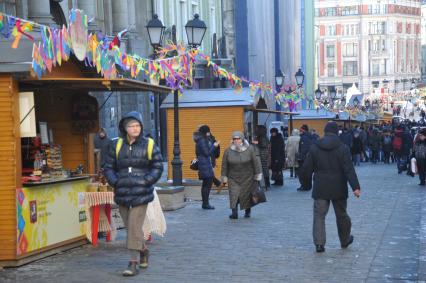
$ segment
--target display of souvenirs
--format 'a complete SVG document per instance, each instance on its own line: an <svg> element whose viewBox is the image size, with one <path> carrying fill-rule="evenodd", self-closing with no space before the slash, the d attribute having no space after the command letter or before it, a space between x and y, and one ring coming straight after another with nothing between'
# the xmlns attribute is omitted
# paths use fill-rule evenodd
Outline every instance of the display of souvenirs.
<svg viewBox="0 0 426 283"><path fill-rule="evenodd" d="M63 176L62 155L62 150L60 145L51 145L51 146L45 149L47 161L47 167L50 174L51 178L56 179L62 178Z"/></svg>

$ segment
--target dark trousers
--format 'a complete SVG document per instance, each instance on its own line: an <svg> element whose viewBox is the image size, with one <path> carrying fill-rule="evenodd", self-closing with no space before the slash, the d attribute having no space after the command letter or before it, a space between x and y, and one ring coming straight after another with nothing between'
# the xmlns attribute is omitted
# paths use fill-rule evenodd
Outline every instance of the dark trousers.
<svg viewBox="0 0 426 283"><path fill-rule="evenodd" d="M377 150L372 150L372 155L371 160L373 163L377 163L375 162L379 161L379 151Z"/></svg>
<svg viewBox="0 0 426 283"><path fill-rule="evenodd" d="M328 212L330 204L330 200L316 199L314 200L313 227L313 240L315 245L325 245L326 241L325 218ZM343 200L331 200L333 205L336 217L336 221L340 243L343 245L347 244L349 242L351 231L351 220L349 216L346 211L347 207L347 199Z"/></svg>
<svg viewBox="0 0 426 283"><path fill-rule="evenodd" d="M388 163L390 163L390 159L391 153L390 151L384 151L384 163L390 164Z"/></svg>
<svg viewBox="0 0 426 283"><path fill-rule="evenodd" d="M202 198L202 205L204 206L208 206L209 204L209 197L210 191L212 187L213 181L213 177L211 178L206 178L202 180L201 194Z"/></svg>
<svg viewBox="0 0 426 283"><path fill-rule="evenodd" d="M312 188L312 179L310 179L308 183L305 185L308 187L305 187L302 183L301 181L300 183L300 176L299 178L299 182L305 191L306 190L311 190ZM298 160L299 167L298 170L300 170L302 168L304 161L305 160Z"/></svg>
<svg viewBox="0 0 426 283"><path fill-rule="evenodd" d="M426 159L418 159L416 160L417 164L417 168L419 176L420 183L425 183L426 175Z"/></svg>

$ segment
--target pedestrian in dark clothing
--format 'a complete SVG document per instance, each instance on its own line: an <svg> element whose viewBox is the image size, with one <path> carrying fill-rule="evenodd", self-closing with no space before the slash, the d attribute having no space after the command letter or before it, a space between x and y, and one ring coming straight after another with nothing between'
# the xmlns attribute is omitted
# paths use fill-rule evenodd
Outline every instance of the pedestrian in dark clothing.
<svg viewBox="0 0 426 283"><path fill-rule="evenodd" d="M262 167L263 178L264 180L264 185L267 191L270 187L270 177L269 173L270 161L270 143L267 137L267 131L266 127L262 125L258 125L256 129L256 140L253 141L253 143L258 152Z"/></svg>
<svg viewBox="0 0 426 283"><path fill-rule="evenodd" d="M352 133L345 127L342 132L340 136L339 136L341 141L346 145L347 145L350 150L352 146L353 138Z"/></svg>
<svg viewBox="0 0 426 283"><path fill-rule="evenodd" d="M371 160L373 163L377 163L378 160L379 162L379 154L381 142L381 138L380 137L377 129L374 129L372 132L371 136L369 138L369 146L371 150L372 154L371 156Z"/></svg>
<svg viewBox="0 0 426 283"><path fill-rule="evenodd" d="M284 140L282 136L279 132L277 128L273 128L270 130L271 136L271 142L270 140L271 147L271 151L270 158L271 162L272 178L275 182L272 185L282 186L284 183L282 171L284 167L285 161L285 147Z"/></svg>
<svg viewBox="0 0 426 283"><path fill-rule="evenodd" d="M313 142L313 139L309 132L309 127L305 124L299 129L300 133L300 138L298 154L298 158L299 168L301 168ZM307 182L303 185L301 181L301 186L296 190L301 191L307 191L311 190L312 186L311 182Z"/></svg>
<svg viewBox="0 0 426 283"><path fill-rule="evenodd" d="M396 129L392 143L393 148L395 157L397 161L398 174L400 174L407 169L408 157L410 154L411 149L413 145L413 139L410 133L404 129L403 125L399 125Z"/></svg>
<svg viewBox="0 0 426 283"><path fill-rule="evenodd" d="M94 139L94 148L98 150L99 150L100 156L100 169L101 167L102 169L106 162L108 153L109 143L110 145L110 140L107 136L107 131L103 128L101 128L97 134Z"/></svg>
<svg viewBox="0 0 426 283"><path fill-rule="evenodd" d="M108 182L114 189L114 201L119 207L121 217L127 229L127 249L129 250L131 258L127 269L123 271L123 276L135 276L138 272L138 265L143 268L148 267L148 261L149 251L146 249L142 227L145 219L148 203L154 200L154 189L153 185L160 179L163 169L162 160L162 156L157 146L155 146L153 140L143 137L142 122L142 115L136 111L132 111L125 115L119 123L120 139L112 141L109 146L107 159L105 165L105 175Z"/></svg>
<svg viewBox="0 0 426 283"><path fill-rule="evenodd" d="M337 135L338 133L338 127L336 122L328 122L324 128L325 136L312 146L300 172L302 182L310 182L313 174L313 186L312 197L314 201L313 240L317 252L324 252L326 240L325 223L325 219L331 201L334 208L341 247L346 248L352 243L354 238L351 234L351 220L346 211L348 194L348 186L348 181L356 197L360 197L360 187L354 167L351 161L351 156L349 148L342 143Z"/></svg>
<svg viewBox="0 0 426 283"><path fill-rule="evenodd" d="M392 137L390 133L391 132L385 131L382 137L382 145L384 156L384 163L386 164L390 164L390 160L392 151Z"/></svg>
<svg viewBox="0 0 426 283"><path fill-rule="evenodd" d="M426 129L422 129L416 136L413 148L413 155L416 159L417 167L418 172L420 181L419 185L421 186L425 186L426 185L425 181L426 177Z"/></svg>
<svg viewBox="0 0 426 283"><path fill-rule="evenodd" d="M360 130L359 135L362 142L362 147L363 145L362 152L362 156L363 162L369 161L368 160L368 156L367 152L368 144L368 136L365 130L364 131L364 127L360 127Z"/></svg>
<svg viewBox="0 0 426 283"><path fill-rule="evenodd" d="M196 156L198 160L198 171L199 179L202 180L201 194L202 196L202 209L214 209L214 207L209 204L209 198L210 192L213 182L214 175L213 168L211 160L211 156L219 145L219 141L212 144L209 141L209 137L210 129L207 125L203 125L198 129L198 133L194 133L194 140L196 144L195 149Z"/></svg>
<svg viewBox="0 0 426 283"><path fill-rule="evenodd" d="M220 156L220 145L218 145L211 154L211 159L212 167L215 168L216 166L216 158L217 160ZM215 143L217 142L215 137L210 133L207 134L207 135L209 142L209 147L210 147ZM222 182L214 176L213 178L213 182L215 185L215 186L219 188L222 184Z"/></svg>
<svg viewBox="0 0 426 283"><path fill-rule="evenodd" d="M362 150L362 142L358 132L354 132L354 133L351 150L352 155L352 159L355 166L359 166L360 165L360 161Z"/></svg>

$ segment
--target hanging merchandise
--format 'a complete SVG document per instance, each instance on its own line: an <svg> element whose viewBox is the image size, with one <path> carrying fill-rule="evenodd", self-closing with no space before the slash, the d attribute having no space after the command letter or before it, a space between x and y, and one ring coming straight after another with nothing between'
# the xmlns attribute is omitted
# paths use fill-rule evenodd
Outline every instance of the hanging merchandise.
<svg viewBox="0 0 426 283"><path fill-rule="evenodd" d="M75 55L80 61L84 61L86 57L87 44L88 34L88 22L87 15L83 14L81 10L76 9L72 9L70 13L70 32L72 47L73 51Z"/></svg>

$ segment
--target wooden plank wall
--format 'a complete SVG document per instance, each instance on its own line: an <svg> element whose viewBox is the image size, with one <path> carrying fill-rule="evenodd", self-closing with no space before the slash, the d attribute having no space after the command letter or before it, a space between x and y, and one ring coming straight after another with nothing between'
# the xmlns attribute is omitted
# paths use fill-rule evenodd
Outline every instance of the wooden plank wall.
<svg viewBox="0 0 426 283"><path fill-rule="evenodd" d="M183 161L183 179L198 179L198 175L196 171L189 169L189 165L192 159L195 158L195 144L193 140L193 132L197 129L199 125L205 124L209 125L213 135L221 142L221 157L224 151L230 144L232 132L237 130L244 131L244 111L242 107L211 107L209 108L181 108L179 111L179 118L181 158ZM171 162L173 158L174 132L174 122L173 109L167 109L168 163L169 163L168 178L172 179L172 169ZM221 158L218 158L215 170L215 175L218 179L220 176Z"/></svg>
<svg viewBox="0 0 426 283"><path fill-rule="evenodd" d="M85 165L86 156L84 145L84 134L72 134L71 117L72 106L71 102L72 98L72 93L62 92L59 93L53 90L49 91L43 91L35 93L36 113L36 120L38 121L47 122L48 128L52 128L53 131L54 143L62 146L62 151L63 167L69 169L75 169L80 164Z"/></svg>
<svg viewBox="0 0 426 283"><path fill-rule="evenodd" d="M315 129L318 135L323 136L324 132L325 131L323 131L326 124L329 120L327 119L304 119L302 120L293 120L293 127L294 129L298 129L304 124L308 125L309 129Z"/></svg>
<svg viewBox="0 0 426 283"><path fill-rule="evenodd" d="M20 142L19 119L19 99L17 89L17 83L13 80L11 75L7 74L0 74L0 167L0 260L12 260L16 258L16 188L20 185L21 171L21 155Z"/></svg>

